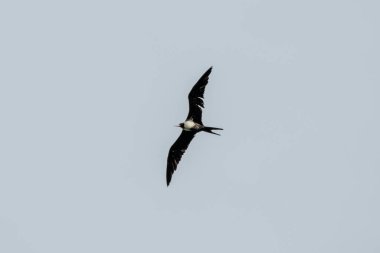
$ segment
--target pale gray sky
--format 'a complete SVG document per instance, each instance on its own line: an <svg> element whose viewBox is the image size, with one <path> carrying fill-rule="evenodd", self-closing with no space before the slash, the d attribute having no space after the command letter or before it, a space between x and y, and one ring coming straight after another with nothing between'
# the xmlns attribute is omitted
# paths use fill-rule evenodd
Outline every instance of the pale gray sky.
<svg viewBox="0 0 380 253"><path fill-rule="evenodd" d="M191 1L1 1L0 6L0 118L0 252L64 253L71 252L258 252L265 253L346 252L380 252L380 145L380 73L380 22L378 1L326 0L317 1L283 0ZM167 151L181 132L174 125L184 120L188 111L186 96L195 82L210 66L214 66L205 95L204 124L225 128L221 137L202 133L192 142L168 188L165 181Z"/></svg>

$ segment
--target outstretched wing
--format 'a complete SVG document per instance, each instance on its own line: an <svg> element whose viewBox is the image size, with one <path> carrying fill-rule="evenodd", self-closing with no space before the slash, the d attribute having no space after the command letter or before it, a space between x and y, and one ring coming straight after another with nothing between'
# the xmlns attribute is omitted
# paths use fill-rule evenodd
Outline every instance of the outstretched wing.
<svg viewBox="0 0 380 253"><path fill-rule="evenodd" d="M186 131L183 130L179 137L171 147L169 151L168 157L167 160L167 174L166 172L167 185L169 186L172 176L177 167L178 164L189 145L191 141L194 137L196 132Z"/></svg>
<svg viewBox="0 0 380 253"><path fill-rule="evenodd" d="M192 119L194 122L202 124L202 108L204 108L204 103L203 101L205 88L208 82L208 78L212 70L211 66L202 76L198 81L193 87L188 96L189 102L189 112L187 117L187 121L188 120Z"/></svg>

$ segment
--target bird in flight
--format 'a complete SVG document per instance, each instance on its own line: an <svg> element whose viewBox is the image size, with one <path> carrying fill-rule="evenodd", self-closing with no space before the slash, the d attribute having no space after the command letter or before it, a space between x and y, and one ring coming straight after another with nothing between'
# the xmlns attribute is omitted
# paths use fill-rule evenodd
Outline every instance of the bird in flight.
<svg viewBox="0 0 380 253"><path fill-rule="evenodd" d="M170 148L167 160L167 169L166 176L167 186L169 186L172 176L177 167L178 164L189 145L192 140L197 133L202 131L213 134L221 135L212 131L213 130L224 130L220 128L204 126L202 122L202 108L204 108L204 103L203 101L205 88L208 82L209 76L212 70L211 66L200 78L191 90L188 96L189 104L189 112L185 122L181 123L176 127L182 127L182 132L178 138Z"/></svg>

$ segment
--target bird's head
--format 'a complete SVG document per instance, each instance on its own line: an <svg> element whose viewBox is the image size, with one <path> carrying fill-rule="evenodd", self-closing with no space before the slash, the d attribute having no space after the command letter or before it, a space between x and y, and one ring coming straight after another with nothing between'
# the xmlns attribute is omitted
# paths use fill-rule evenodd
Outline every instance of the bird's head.
<svg viewBox="0 0 380 253"><path fill-rule="evenodd" d="M180 124L175 126L178 127L179 127L183 129L184 127L184 123L178 123Z"/></svg>

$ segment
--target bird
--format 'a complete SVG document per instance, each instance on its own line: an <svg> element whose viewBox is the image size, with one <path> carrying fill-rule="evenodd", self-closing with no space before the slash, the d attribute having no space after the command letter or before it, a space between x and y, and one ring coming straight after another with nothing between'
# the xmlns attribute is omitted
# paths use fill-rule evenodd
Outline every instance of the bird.
<svg viewBox="0 0 380 253"><path fill-rule="evenodd" d="M221 135L212 131L215 130L223 130L222 128L214 127L204 126L202 122L202 108L204 108L204 94L205 88L208 83L209 76L212 70L211 66L200 78L193 87L188 95L189 107L189 111L186 120L182 123L176 126L182 128L182 132L178 138L171 147L168 154L167 160L166 181L168 187L171 181L172 176L178 165L183 155L187 149L190 143L197 133L202 132L206 132L212 134Z"/></svg>

